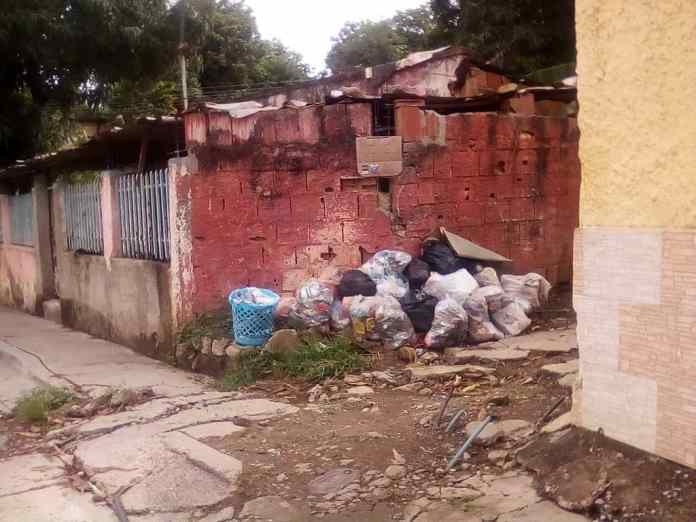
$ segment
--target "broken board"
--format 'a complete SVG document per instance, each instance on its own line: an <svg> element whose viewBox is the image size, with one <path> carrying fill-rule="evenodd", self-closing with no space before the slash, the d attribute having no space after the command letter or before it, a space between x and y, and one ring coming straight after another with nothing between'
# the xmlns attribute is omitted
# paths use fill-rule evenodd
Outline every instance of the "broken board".
<svg viewBox="0 0 696 522"><path fill-rule="evenodd" d="M403 168L402 145L402 136L371 136L369 137L360 137L356 138L357 167L359 177L392 177L401 174Z"/></svg>
<svg viewBox="0 0 696 522"><path fill-rule="evenodd" d="M491 250L485 248L456 234L448 231L443 227L438 227L424 239L432 238L442 240L450 246L457 256L474 260L500 263L505 262L511 262L511 259L505 257Z"/></svg>

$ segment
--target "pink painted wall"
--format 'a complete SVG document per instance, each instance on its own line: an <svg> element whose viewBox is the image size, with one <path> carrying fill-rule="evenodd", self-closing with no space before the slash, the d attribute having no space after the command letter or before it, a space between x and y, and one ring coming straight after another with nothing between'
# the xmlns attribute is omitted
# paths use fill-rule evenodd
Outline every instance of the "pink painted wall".
<svg viewBox="0 0 696 522"><path fill-rule="evenodd" d="M14 245L10 244L10 215L7 195L0 195L0 225L2 229L2 242L0 242L0 304L15 306L36 314L39 305L37 297L38 289L37 282L39 278L39 268L35 258L35 252L33 247Z"/></svg>

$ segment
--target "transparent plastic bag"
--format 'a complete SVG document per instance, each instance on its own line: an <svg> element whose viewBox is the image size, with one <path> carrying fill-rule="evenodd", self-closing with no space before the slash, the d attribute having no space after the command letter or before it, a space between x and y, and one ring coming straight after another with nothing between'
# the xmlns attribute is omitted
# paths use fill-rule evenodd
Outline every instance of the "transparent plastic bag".
<svg viewBox="0 0 696 522"><path fill-rule="evenodd" d="M531 321L526 314L522 305L516 299L503 308L492 314L492 319L494 324L498 328L507 336L515 336L520 334L531 325Z"/></svg>
<svg viewBox="0 0 696 522"><path fill-rule="evenodd" d="M407 280L399 274L392 274L381 280L379 280L376 286L377 290L377 295L390 296L399 299L403 298L409 291L409 285Z"/></svg>
<svg viewBox="0 0 696 522"><path fill-rule="evenodd" d="M478 284L466 269L462 269L447 275L442 275L433 271L422 289L428 294L436 297L440 300L450 297L462 306L472 291L478 288Z"/></svg>
<svg viewBox="0 0 696 522"><path fill-rule="evenodd" d="M350 310L353 332L356 338L382 342L388 348L398 348L408 342L414 335L413 327L408 317L395 297L378 295L371 297L356 296L351 300Z"/></svg>
<svg viewBox="0 0 696 522"><path fill-rule="evenodd" d="M435 308L433 322L431 328L425 338L425 343L428 348L439 348L456 345L461 343L465 340L467 335L469 318L463 307L453 299L448 297L438 302Z"/></svg>
<svg viewBox="0 0 696 522"><path fill-rule="evenodd" d="M394 250L383 250L377 252L372 258L361 266L360 270L368 275L378 284L382 280L394 274L401 274L406 266L410 263L412 256L405 252Z"/></svg>
<svg viewBox="0 0 696 522"><path fill-rule="evenodd" d="M477 281L481 287L494 286L501 287L501 282L495 270L491 267L484 267L481 271L474 275L474 277Z"/></svg>
<svg viewBox="0 0 696 522"><path fill-rule="evenodd" d="M330 310L330 325L332 330L337 331L341 331L351 326L351 317L349 308L341 300L337 300L332 303Z"/></svg>
<svg viewBox="0 0 696 522"><path fill-rule="evenodd" d="M308 328L325 325L330 321L330 308L334 300L334 292L332 287L315 279L310 279L296 290L296 296L297 302L295 306L291 311L289 315L290 319L298 322L303 326Z"/></svg>

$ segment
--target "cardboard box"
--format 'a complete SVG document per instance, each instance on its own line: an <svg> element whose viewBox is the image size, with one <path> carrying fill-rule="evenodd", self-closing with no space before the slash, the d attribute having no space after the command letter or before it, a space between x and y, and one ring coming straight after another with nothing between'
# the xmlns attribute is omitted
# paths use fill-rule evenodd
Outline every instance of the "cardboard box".
<svg viewBox="0 0 696 522"><path fill-rule="evenodd" d="M400 175L403 169L402 144L402 136L373 136L371 137L360 137L356 138L356 146L358 175L362 177L390 177Z"/></svg>
<svg viewBox="0 0 696 522"><path fill-rule="evenodd" d="M511 260L491 250L485 248L456 234L448 231L443 227L438 227L423 239L426 240L431 238L443 241L449 245L458 257L482 261L496 263L506 263L511 261Z"/></svg>

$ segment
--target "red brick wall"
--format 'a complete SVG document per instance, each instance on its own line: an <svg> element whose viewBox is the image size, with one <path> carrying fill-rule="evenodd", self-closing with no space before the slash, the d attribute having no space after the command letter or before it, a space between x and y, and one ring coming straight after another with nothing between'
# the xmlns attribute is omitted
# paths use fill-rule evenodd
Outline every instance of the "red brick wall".
<svg viewBox="0 0 696 522"><path fill-rule="evenodd" d="M355 136L370 135L373 122L370 103L282 109L231 122L227 113L192 113L186 117L187 141L198 157L200 171L191 176L191 209L193 312L221 306L230 290L248 284L273 288L285 292L293 291L299 283L330 265L346 268L359 265L363 259L381 248L398 247L417 254L423 236L440 225L513 259L515 272L538 271L554 282L570 280L572 233L577 224L580 171L577 151L578 135L575 119L520 117L483 113L441 116L408 104L397 106L397 133L404 137L405 172L392 180L390 193L380 195L376 179L356 179Z"/></svg>

